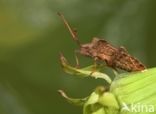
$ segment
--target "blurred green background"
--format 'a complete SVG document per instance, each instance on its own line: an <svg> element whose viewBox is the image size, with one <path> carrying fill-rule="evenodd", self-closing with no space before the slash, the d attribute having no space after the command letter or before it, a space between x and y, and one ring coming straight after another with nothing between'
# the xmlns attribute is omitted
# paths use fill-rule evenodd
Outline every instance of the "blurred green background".
<svg viewBox="0 0 156 114"><path fill-rule="evenodd" d="M59 61L59 52L62 51L71 63L75 65L74 56L74 51L77 47L71 38L70 34L64 26L61 20L57 15L57 11L62 12L73 27L77 28L80 40L85 43L91 41L92 37L97 36L105 39L117 46L124 45L130 53L138 58L149 67L154 67L156 64L156 20L156 1L152 0L98 0L94 1L88 0L17 0L0 0L0 114L77 114L81 114L81 107L76 107L66 102L57 92L58 89L64 89L70 96L77 97L84 97L90 94L91 91L98 85L106 83L100 80L88 79L83 79L70 76L62 71ZM94 62L90 59L80 56L79 58L82 66L88 65Z"/></svg>

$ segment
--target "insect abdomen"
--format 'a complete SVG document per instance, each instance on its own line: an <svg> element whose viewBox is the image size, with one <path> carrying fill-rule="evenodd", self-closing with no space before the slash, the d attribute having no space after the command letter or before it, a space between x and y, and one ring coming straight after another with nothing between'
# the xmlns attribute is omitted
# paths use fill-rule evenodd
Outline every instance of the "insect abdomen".
<svg viewBox="0 0 156 114"><path fill-rule="evenodd" d="M117 55L115 60L114 63L115 67L119 68L123 70L125 70L129 72L134 71L141 71L145 69L145 66L135 58L126 53L127 54L123 53L121 53Z"/></svg>

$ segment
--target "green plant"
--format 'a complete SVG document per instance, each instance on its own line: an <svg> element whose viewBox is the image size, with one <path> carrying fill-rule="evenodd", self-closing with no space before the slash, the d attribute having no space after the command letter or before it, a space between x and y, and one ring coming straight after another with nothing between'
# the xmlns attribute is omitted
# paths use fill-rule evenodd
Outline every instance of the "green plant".
<svg viewBox="0 0 156 114"><path fill-rule="evenodd" d="M92 64L91 66L79 69L71 66L64 57L62 54L60 58L62 67L63 68L65 72L79 76L84 77L88 77L88 76L96 78L100 78L106 80L108 83L109 87L105 87L101 86L97 87L96 88L88 97L80 99L76 99L70 98L61 90L59 90L59 91L64 98L69 102L78 105L83 106L83 114L144 114L155 113L156 105L156 76L156 68L153 68L138 72L127 73L117 74L115 78L116 79L111 80L107 74L103 73L100 72L100 65L98 69L98 70L93 73L92 74L92 70L94 66Z"/></svg>

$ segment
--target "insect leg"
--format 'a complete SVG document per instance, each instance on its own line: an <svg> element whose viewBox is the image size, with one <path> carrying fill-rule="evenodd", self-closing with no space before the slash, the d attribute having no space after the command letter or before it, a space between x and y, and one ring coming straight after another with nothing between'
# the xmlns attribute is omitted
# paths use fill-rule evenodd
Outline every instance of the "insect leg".
<svg viewBox="0 0 156 114"><path fill-rule="evenodd" d="M116 77L119 73L119 71L118 70L113 68L113 72Z"/></svg>
<svg viewBox="0 0 156 114"><path fill-rule="evenodd" d="M94 59L94 63L92 71L90 74L91 77L93 73L97 71L97 65L98 67L97 63L97 59L99 58L95 57Z"/></svg>
<svg viewBox="0 0 156 114"><path fill-rule="evenodd" d="M77 55L77 51L76 50L74 51L76 63L76 68L80 68L79 60Z"/></svg>
<svg viewBox="0 0 156 114"><path fill-rule="evenodd" d="M122 51L128 53L127 49L125 47L121 46L119 47L120 53Z"/></svg>

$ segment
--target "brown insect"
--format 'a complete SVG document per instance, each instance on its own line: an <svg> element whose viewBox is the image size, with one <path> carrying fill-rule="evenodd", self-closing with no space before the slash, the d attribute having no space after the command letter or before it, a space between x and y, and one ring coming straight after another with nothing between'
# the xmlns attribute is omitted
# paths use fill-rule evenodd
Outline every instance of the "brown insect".
<svg viewBox="0 0 156 114"><path fill-rule="evenodd" d="M69 30L71 35L72 35L72 38L76 41L80 48L79 51L80 54L94 58L94 60L96 60L105 61L108 66L114 68L112 69L116 69L118 68L129 72L136 71L140 71L145 69L146 67L138 60L129 54L125 48L121 47L115 47L111 45L111 44L106 41L102 39L96 38L96 37L90 42L92 43L82 44L80 43L78 39L77 34L74 30L72 30L68 23L62 14L58 13L58 14L62 19L65 25L68 29Z"/></svg>

